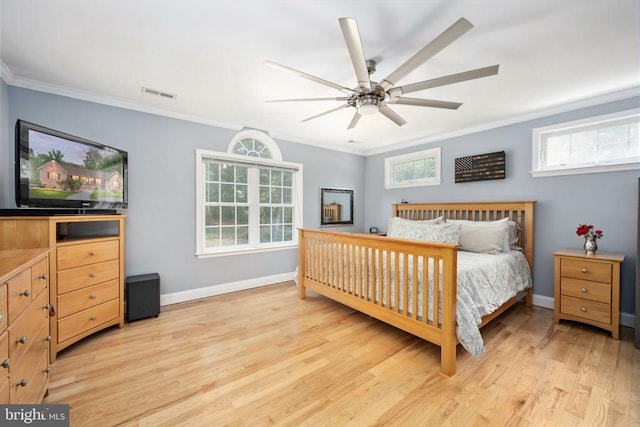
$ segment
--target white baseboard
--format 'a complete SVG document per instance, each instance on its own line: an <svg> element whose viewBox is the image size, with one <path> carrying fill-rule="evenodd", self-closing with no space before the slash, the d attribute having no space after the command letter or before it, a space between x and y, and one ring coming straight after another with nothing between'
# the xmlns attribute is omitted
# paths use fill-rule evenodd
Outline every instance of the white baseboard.
<svg viewBox="0 0 640 427"><path fill-rule="evenodd" d="M541 307L550 309L554 310L554 298L540 295L533 294L533 305ZM635 315L631 313L621 312L620 311L619 320L620 325L633 328L635 327Z"/></svg>
<svg viewBox="0 0 640 427"><path fill-rule="evenodd" d="M269 285L294 280L294 272L262 277L246 280L188 290L174 293L162 294L160 298L160 302L161 306L173 304L223 294Z"/></svg>
<svg viewBox="0 0 640 427"><path fill-rule="evenodd" d="M296 276L295 272L262 277L247 280L200 288L167 294L162 294L160 301L162 306L228 293L294 280ZM533 305L554 310L554 298L542 295L533 294ZM620 312L620 325L628 327L634 328L635 324L635 315L630 313Z"/></svg>

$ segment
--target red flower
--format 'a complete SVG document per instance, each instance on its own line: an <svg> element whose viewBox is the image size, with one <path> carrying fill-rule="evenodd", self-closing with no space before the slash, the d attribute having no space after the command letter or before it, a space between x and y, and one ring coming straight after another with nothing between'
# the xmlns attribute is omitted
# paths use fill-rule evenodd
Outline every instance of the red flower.
<svg viewBox="0 0 640 427"><path fill-rule="evenodd" d="M576 234L579 236L592 237L597 239L598 238L602 238L603 234L602 230L596 229L595 230L593 225L583 224L579 224L576 230Z"/></svg>

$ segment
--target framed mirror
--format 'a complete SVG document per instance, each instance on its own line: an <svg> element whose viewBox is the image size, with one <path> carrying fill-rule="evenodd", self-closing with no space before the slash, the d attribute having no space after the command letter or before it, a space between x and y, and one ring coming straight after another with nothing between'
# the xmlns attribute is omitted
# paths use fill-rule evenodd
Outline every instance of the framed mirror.
<svg viewBox="0 0 640 427"><path fill-rule="evenodd" d="M350 189L320 188L320 225L352 225L354 220L353 209L354 199L354 191Z"/></svg>

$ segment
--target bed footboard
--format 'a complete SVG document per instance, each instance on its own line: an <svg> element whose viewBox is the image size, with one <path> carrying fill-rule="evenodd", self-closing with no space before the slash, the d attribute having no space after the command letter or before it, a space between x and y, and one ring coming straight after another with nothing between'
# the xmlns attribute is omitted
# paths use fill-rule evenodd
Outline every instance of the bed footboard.
<svg viewBox="0 0 640 427"><path fill-rule="evenodd" d="M457 337L455 332L456 310L457 245L407 240L362 234L303 229L299 229L299 250L298 275L299 297L304 300L308 288L334 300L424 339L441 347L441 371L449 377L455 373Z"/></svg>

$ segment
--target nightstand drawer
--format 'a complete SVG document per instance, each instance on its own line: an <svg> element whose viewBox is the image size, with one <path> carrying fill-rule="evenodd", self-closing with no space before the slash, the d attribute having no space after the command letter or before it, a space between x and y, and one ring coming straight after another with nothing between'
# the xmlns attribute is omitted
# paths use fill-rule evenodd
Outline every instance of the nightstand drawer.
<svg viewBox="0 0 640 427"><path fill-rule="evenodd" d="M610 284L596 282L565 277L561 279L561 294L578 298L610 304L611 302L611 292L612 288Z"/></svg>
<svg viewBox="0 0 640 427"><path fill-rule="evenodd" d="M581 259L571 259L563 258L561 261L561 277L570 277L578 279L594 281L605 283L611 283L612 277L612 267L611 263L607 263L592 261Z"/></svg>
<svg viewBox="0 0 640 427"><path fill-rule="evenodd" d="M590 320L607 324L611 324L611 306L608 304L601 303L570 297L564 296L561 298L560 309L562 313Z"/></svg>

